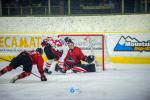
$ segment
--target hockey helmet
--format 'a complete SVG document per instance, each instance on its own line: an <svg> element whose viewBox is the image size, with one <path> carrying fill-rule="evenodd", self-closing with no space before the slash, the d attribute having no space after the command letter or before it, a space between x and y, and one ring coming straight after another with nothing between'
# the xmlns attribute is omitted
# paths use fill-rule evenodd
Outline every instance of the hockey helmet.
<svg viewBox="0 0 150 100"><path fill-rule="evenodd" d="M38 48L37 47L36 52L39 52L42 56L43 52L43 49L42 48Z"/></svg>
<svg viewBox="0 0 150 100"><path fill-rule="evenodd" d="M64 39L66 43L73 43L72 39L68 37L65 37Z"/></svg>

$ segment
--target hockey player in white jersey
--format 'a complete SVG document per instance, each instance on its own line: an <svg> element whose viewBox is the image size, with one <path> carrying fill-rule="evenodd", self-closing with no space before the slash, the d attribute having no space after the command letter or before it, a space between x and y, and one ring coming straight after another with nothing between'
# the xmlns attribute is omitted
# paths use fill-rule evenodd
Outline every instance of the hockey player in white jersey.
<svg viewBox="0 0 150 100"><path fill-rule="evenodd" d="M65 59L68 49L69 48L65 45L65 41L64 43L63 40L60 39L55 37L46 37L42 42L41 44L43 48L44 46L44 51L48 60L46 63L46 66L44 70L45 73L50 74L53 72L58 72L58 71L62 72L61 70L63 69L64 61L64 57ZM57 61L57 62L56 64L52 63L54 62Z"/></svg>

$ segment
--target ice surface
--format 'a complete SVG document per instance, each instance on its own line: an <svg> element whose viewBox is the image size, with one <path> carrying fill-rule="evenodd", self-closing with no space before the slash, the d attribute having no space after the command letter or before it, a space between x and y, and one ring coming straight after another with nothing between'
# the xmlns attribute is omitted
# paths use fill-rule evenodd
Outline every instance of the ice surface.
<svg viewBox="0 0 150 100"><path fill-rule="evenodd" d="M48 81L46 82L41 82L40 79L39 79L32 75L24 79L17 81L13 84L8 81L14 76L20 73L23 69L19 68L0 77L0 100L150 100L150 65L135 65L123 64L125 65L119 64L112 64L116 68L109 70L96 72L94 73L88 73L68 74L64 75L60 74L47 75ZM71 94L68 90L72 87L76 87L81 91L77 94ZM34 66L33 71L33 72L39 75L35 67ZM0 63L0 70L3 66L4 65L8 65L4 63Z"/></svg>

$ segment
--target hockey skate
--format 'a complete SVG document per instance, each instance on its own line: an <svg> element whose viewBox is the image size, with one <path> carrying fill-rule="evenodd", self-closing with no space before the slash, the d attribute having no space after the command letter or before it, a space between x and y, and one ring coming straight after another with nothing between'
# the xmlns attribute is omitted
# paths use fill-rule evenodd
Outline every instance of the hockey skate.
<svg viewBox="0 0 150 100"><path fill-rule="evenodd" d="M66 73L66 70L65 72L63 68L62 68L57 64L56 63L55 70L57 72Z"/></svg>
<svg viewBox="0 0 150 100"><path fill-rule="evenodd" d="M10 83L15 83L18 78L18 76L13 77L10 81Z"/></svg>
<svg viewBox="0 0 150 100"><path fill-rule="evenodd" d="M49 71L46 67L44 70L45 73L50 75L51 73L52 75L52 71Z"/></svg>

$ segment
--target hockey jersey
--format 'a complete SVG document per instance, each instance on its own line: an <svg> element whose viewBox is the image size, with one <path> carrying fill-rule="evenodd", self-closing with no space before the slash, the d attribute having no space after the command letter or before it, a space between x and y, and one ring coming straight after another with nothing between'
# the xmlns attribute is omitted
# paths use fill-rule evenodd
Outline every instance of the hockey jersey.
<svg viewBox="0 0 150 100"><path fill-rule="evenodd" d="M43 70L44 60L45 59L43 59L41 54L33 50L34 51L28 51L29 57L31 58L32 64L33 65L37 65L38 71L41 73L39 74L44 74Z"/></svg>
<svg viewBox="0 0 150 100"><path fill-rule="evenodd" d="M67 55L68 56L66 56L64 61L65 61L66 64L70 65L77 64L81 62L82 61L80 60L85 61L86 56L83 54L82 50L78 47L74 47L73 51L72 49L69 49Z"/></svg>
<svg viewBox="0 0 150 100"><path fill-rule="evenodd" d="M41 44L43 48L44 47L49 44L51 45L53 49L52 48L52 52L56 55L58 55L60 61L63 62L65 57L66 57L67 52L68 50L68 46L63 43L60 39L61 38L58 38L54 37L56 38L52 37L49 36L44 39L43 40ZM60 52L62 53L60 57L59 51Z"/></svg>
<svg viewBox="0 0 150 100"><path fill-rule="evenodd" d="M41 44L43 47L44 47L49 44L54 48L58 48L62 46L63 44L59 39L55 38L55 39L52 37L47 37L44 39L43 40Z"/></svg>

